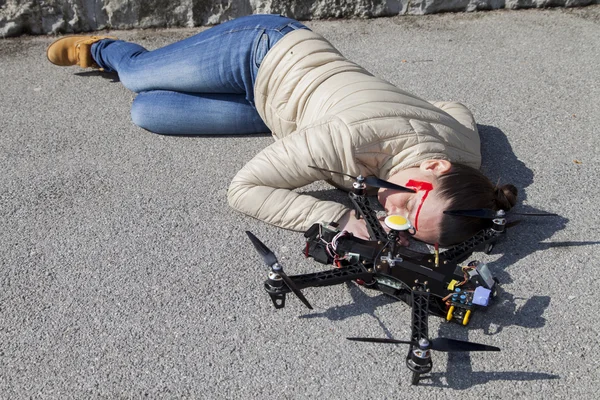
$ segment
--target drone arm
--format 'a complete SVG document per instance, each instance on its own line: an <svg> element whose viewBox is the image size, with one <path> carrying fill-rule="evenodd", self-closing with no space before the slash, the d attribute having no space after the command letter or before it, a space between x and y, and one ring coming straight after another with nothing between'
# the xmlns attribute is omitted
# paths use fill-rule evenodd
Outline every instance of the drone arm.
<svg viewBox="0 0 600 400"><path fill-rule="evenodd" d="M472 237L465 241L448 249L440 254L440 263L445 261L449 263L457 264L462 262L472 255L473 252L477 250L483 250L487 252L487 247L493 245L494 243L504 232L490 228L482 230Z"/></svg>
<svg viewBox="0 0 600 400"><path fill-rule="evenodd" d="M417 280L412 291L412 325L411 342L419 345L411 344L406 359L406 365L413 373L413 378L412 383L417 385L421 375L430 372L433 366L430 354L429 345L425 347L421 347L422 342L428 343L428 309L430 293L427 287L427 282L422 283Z"/></svg>
<svg viewBox="0 0 600 400"><path fill-rule="evenodd" d="M411 341L416 342L423 338L428 339L428 324L429 302L430 293L425 288L424 284L417 283L412 292L412 332Z"/></svg>
<svg viewBox="0 0 600 400"><path fill-rule="evenodd" d="M386 233L377 217L375 212L369 204L369 200L366 196L357 194L350 192L349 197L353 204L357 215L359 215L365 220L370 237L372 240L383 241L387 241L387 233Z"/></svg>
<svg viewBox="0 0 600 400"><path fill-rule="evenodd" d="M316 273L288 276L294 282L298 289L303 289L309 287L320 287L336 285L349 281L360 279L364 281L372 281L373 277L373 273L368 271L365 267L360 264L353 264L341 268L337 268ZM290 289L284 285L278 288L266 286L265 287L269 294L280 294L290 292Z"/></svg>

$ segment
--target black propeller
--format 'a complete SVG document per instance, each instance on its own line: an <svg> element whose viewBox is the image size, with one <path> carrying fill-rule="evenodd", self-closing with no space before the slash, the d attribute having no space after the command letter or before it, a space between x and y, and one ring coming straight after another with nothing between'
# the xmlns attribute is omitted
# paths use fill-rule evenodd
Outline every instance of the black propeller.
<svg viewBox="0 0 600 400"><path fill-rule="evenodd" d="M429 342L429 349L444 352L461 352L484 351L500 351L500 348L492 346L476 343L444 338L437 338ZM419 342L405 341L393 339L348 337L347 339L354 341L378 343L399 344L410 344L416 347L419 347Z"/></svg>
<svg viewBox="0 0 600 400"><path fill-rule="evenodd" d="M256 249L258 253L262 256L264 261L268 265L266 266L272 267L276 264L278 264L278 260L273 252L253 234L249 231L246 231L246 233Z"/></svg>
<svg viewBox="0 0 600 400"><path fill-rule="evenodd" d="M286 275L273 252L253 234L249 231L246 231L246 233L256 249L258 253L262 256L264 261L271 269L275 273L279 275L288 287L309 309L313 309L313 308L305 297L300 291L292 280Z"/></svg>
<svg viewBox="0 0 600 400"><path fill-rule="evenodd" d="M488 219L494 219L498 217L497 212L491 209L483 208L482 209L460 210L448 210L444 211L444 215L445 214L456 216L462 216L479 218ZM558 214L550 213L526 213L512 212L511 210L510 215L535 216L558 216Z"/></svg>
<svg viewBox="0 0 600 400"><path fill-rule="evenodd" d="M415 193L416 190L404 187L384 180L378 178L374 176L369 176L364 178L364 183L372 187L390 189L405 192ZM321 168L314 166L310 166L308 167L322 171L343 175L347 176L356 180L359 178L348 174L330 170Z"/></svg>

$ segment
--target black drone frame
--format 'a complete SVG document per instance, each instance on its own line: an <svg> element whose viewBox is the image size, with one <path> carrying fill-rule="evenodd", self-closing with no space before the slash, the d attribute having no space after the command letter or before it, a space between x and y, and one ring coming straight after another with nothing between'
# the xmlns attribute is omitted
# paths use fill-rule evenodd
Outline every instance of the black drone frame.
<svg viewBox="0 0 600 400"><path fill-rule="evenodd" d="M469 282L470 286L486 286L494 298L497 292L497 279L474 272L468 275L460 264L478 250L489 253L498 239L505 233L506 221L504 211L480 210L459 211L458 215L481 217L491 220L490 227L482 230L466 241L442 252L424 253L411 250L398 244L398 236L401 232L392 229L388 234L382 227L366 193L367 185L401 191L415 191L373 177L351 176L355 181L349 194L356 216L365 220L371 240L364 240L350 235L339 235L336 224L314 224L305 234L306 239L305 256L310 257L323 264L337 264L338 268L315 273L289 276L285 273L273 252L251 233L247 231L248 236L271 270L263 286L277 309L284 308L287 293L292 292L309 308L313 308L300 290L304 288L330 286L354 280L367 288L379 291L410 305L412 310L411 341L371 338L347 338L356 341L401 344L410 344L405 363L412 372L412 384L417 385L421 376L432 369L431 351L500 351L497 347L451 339L439 338L430 341L428 334L428 317L430 313L466 325L472 310L476 307L472 302L458 299L452 290L455 282L464 281L456 286ZM333 257L326 245L336 238L336 254L344 256L343 263ZM312 167L323 171L335 172Z"/></svg>
<svg viewBox="0 0 600 400"><path fill-rule="evenodd" d="M503 211L499 211L489 228L482 230L466 241L437 254L417 252L397 244L398 231L385 232L366 194L366 185L363 177L359 176L354 184L354 190L348 194L357 215L364 219L372 240L364 240L350 235L341 237L338 241L337 252L355 256L341 267L315 273L289 276L297 289L335 285L350 281L362 281L365 287L382 292L412 305L411 295L413 283L418 281L427 283L430 294L428 310L433 314L443 317L447 317L447 307L444 298L449 294L448 285L452 280L464 280L464 273L460 264L472 255L474 251L482 250L489 253L498 239L504 234L506 221ZM315 224L305 233L306 241L305 255L323 264L333 264L332 258L326 251L323 241L328 242L338 233L333 230L328 230L320 224ZM269 294L276 308L283 308L285 304L285 295L292 290L274 275L265 281L265 289Z"/></svg>

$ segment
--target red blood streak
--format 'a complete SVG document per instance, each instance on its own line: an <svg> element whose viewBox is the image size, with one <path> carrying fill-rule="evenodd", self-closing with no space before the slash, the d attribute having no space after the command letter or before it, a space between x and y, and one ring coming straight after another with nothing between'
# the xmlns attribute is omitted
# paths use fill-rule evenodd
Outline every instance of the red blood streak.
<svg viewBox="0 0 600 400"><path fill-rule="evenodd" d="M422 206L430 191L433 190L433 186L430 182L410 180L404 185L407 187L416 189L418 191L422 191L420 190L426 191L422 197L415 216L415 230L418 230L418 219Z"/></svg>

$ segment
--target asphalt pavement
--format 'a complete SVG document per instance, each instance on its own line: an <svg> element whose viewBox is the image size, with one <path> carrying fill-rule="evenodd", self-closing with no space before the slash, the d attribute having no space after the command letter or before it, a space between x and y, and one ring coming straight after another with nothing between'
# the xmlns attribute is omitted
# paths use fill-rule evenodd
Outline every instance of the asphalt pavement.
<svg viewBox="0 0 600 400"><path fill-rule="evenodd" d="M600 396L598 285L600 281L600 220L597 203L600 193L600 5L581 9L522 10L356 20L309 21L306 25L328 38L347 57L394 84L429 100L461 101L473 111L481 133L485 173L495 182L515 184L521 192L515 212L549 211L560 215L555 218L529 218L513 229L491 255L477 253L472 257L487 262L503 287L497 302L485 312L475 313L468 328L431 317L430 334L500 346L501 353L435 354L432 373L418 387L411 386L403 346L347 342L346 336L409 338L410 316L408 306L352 284L303 290L315 308L312 312L291 296L284 310L274 310L262 286L267 271L244 232L250 230L276 252L290 275L327 269L302 257L303 234L278 229L230 210L225 193L236 171L273 140L270 136L218 137L175 137L152 134L133 125L129 113L134 96L113 76L90 70L54 67L46 61L45 50L54 37L25 37L0 40L0 398L122 398L297 399L520 398L534 399L565 398L594 399ZM110 32L153 49L191 35L204 28ZM321 182L304 189L345 202L344 195Z"/></svg>

